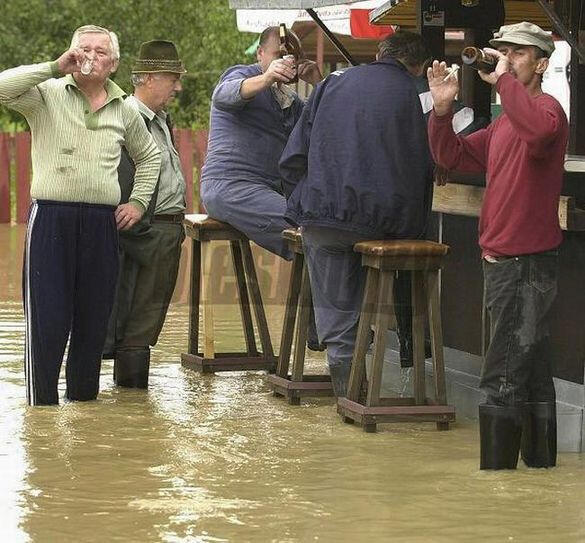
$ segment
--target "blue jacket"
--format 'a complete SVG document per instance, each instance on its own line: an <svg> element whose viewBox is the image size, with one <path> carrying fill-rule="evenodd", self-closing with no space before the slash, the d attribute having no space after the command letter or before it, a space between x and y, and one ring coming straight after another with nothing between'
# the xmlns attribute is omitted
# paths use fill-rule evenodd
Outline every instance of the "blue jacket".
<svg viewBox="0 0 585 543"><path fill-rule="evenodd" d="M417 238L424 235L432 198L432 165L427 139L426 124L413 78L400 63L390 59L383 60L333 73L317 86L309 99L281 157L280 168L284 191L288 198L288 207L285 218L294 225L319 225L348 230L374 238Z"/></svg>
<svg viewBox="0 0 585 543"><path fill-rule="evenodd" d="M259 75L263 72L258 64L233 66L222 75L212 97L208 150L202 173L202 183L207 179L238 180L246 180L264 183L280 191L281 185L278 170L278 162L290 133L300 116L304 104L296 95L291 106L283 110L274 96L271 89L265 89L249 100L244 100L240 95L240 88L244 79Z"/></svg>

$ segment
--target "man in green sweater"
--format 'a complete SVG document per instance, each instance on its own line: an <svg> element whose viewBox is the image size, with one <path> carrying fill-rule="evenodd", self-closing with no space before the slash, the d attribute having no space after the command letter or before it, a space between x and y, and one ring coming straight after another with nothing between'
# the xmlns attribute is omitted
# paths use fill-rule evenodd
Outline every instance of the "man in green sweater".
<svg viewBox="0 0 585 543"><path fill-rule="evenodd" d="M65 395L70 400L91 400L97 398L102 350L114 295L118 269L118 229L128 229L140 219L148 205L159 173L160 153L138 112L123 101L124 92L108 78L116 70L119 60L119 48L115 34L103 28L90 25L75 30L70 49L54 61L10 69L0 73L0 102L24 115L31 127L33 176L31 187L32 203L28 221L23 278L23 292L26 322L25 377L29 405L58 404L57 383L66 345L69 340L66 368L67 389ZM121 205L117 171L123 144L136 164L134 187L128 202Z"/></svg>

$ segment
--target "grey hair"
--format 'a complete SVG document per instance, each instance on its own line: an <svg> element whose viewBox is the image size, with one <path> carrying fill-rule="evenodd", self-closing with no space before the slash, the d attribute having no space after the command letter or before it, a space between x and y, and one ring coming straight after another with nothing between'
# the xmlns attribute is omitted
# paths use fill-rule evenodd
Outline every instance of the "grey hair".
<svg viewBox="0 0 585 543"><path fill-rule="evenodd" d="M131 82L134 87L136 87L145 84L148 74L146 73L132 73L131 76Z"/></svg>
<svg viewBox="0 0 585 543"><path fill-rule="evenodd" d="M104 34L108 36L110 40L112 57L118 62L120 58L120 53L119 42L116 33L105 28L94 25L85 25L76 29L72 37L70 48L75 48L79 46L79 39L82 34L95 33Z"/></svg>

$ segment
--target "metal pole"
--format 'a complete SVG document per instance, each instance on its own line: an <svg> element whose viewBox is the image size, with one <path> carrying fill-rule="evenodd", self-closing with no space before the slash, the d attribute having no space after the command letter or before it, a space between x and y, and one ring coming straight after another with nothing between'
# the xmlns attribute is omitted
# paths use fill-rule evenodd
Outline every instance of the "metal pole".
<svg viewBox="0 0 585 543"><path fill-rule="evenodd" d="M356 66L357 63L343 45L322 21L317 14L312 8L307 8L306 10L309 15L327 36L340 53L351 65Z"/></svg>

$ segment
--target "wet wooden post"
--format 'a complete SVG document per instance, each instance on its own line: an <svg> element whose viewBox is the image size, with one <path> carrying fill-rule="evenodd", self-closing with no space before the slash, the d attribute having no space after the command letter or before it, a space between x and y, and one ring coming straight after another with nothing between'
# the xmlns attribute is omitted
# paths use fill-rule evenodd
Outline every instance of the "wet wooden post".
<svg viewBox="0 0 585 543"><path fill-rule="evenodd" d="M31 139L30 132L20 132L15 135L16 178L17 219L17 223L27 223L28 212L30 205L30 168L31 146Z"/></svg>
<svg viewBox="0 0 585 543"><path fill-rule="evenodd" d="M10 166L9 141L9 135L5 133L0 133L0 223L9 223L11 219L10 214Z"/></svg>
<svg viewBox="0 0 585 543"><path fill-rule="evenodd" d="M568 152L572 154L585 154L585 63L580 62L579 57L573 48L571 52L570 70L571 76L569 81L571 101L570 102L570 135L569 139ZM573 9L569 9L569 27L573 36L578 36L580 42L583 43L585 39L585 19L583 16L583 0L575 4L566 2Z"/></svg>

